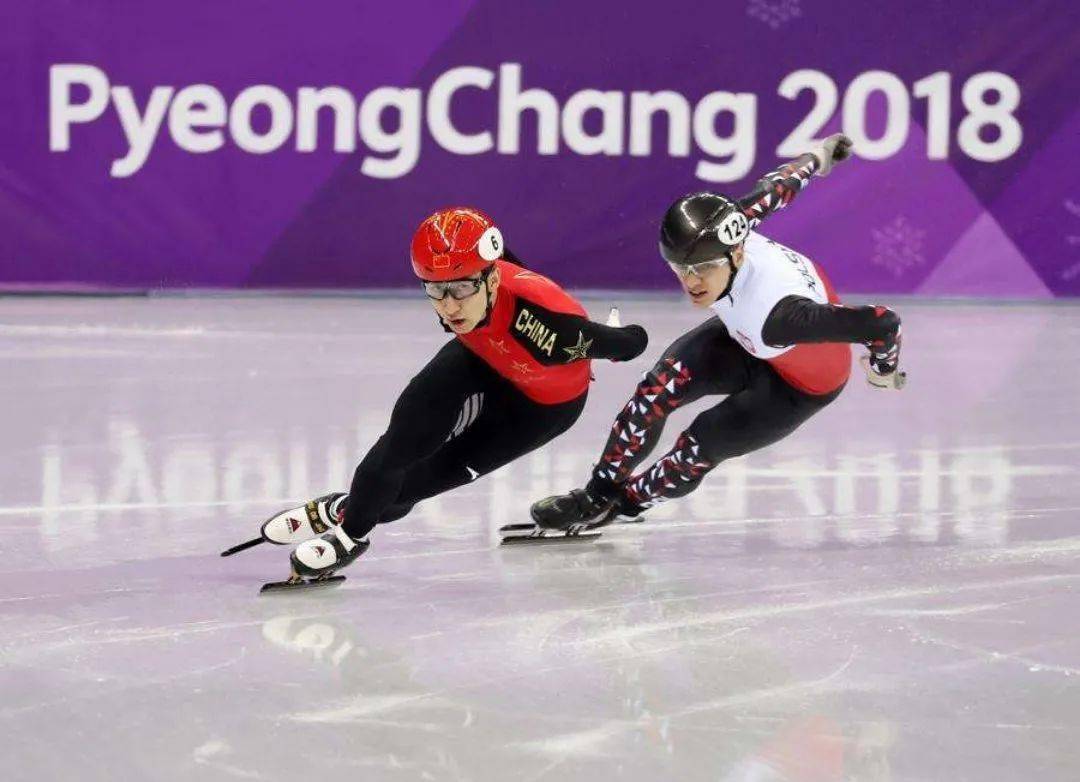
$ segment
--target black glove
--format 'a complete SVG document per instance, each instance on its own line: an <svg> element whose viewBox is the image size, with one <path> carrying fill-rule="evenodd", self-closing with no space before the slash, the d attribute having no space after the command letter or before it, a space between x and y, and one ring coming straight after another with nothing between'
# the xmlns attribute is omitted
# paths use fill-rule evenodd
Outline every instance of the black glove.
<svg viewBox="0 0 1080 782"><path fill-rule="evenodd" d="M631 360L641 355L646 349L648 345L648 332L641 326L636 324L632 324L622 328L622 330L632 337L635 341L632 354L616 360L624 361Z"/></svg>

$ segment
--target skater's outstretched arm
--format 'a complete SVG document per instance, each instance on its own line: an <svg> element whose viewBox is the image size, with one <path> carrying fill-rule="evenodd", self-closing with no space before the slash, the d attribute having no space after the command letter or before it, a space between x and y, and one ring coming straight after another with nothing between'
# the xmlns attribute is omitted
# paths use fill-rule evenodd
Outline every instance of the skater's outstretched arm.
<svg viewBox="0 0 1080 782"><path fill-rule="evenodd" d="M880 340L893 341L900 332L901 320L895 312L887 308L873 305L853 307L835 304L822 304L800 296L787 296L776 304L766 319L762 331L763 342L774 347L783 347L795 344L832 342L861 343L868 344Z"/></svg>
<svg viewBox="0 0 1080 782"><path fill-rule="evenodd" d="M574 313L557 312L529 300L519 298L511 324L512 335L543 365L563 364L584 359L603 359L615 361L626 361L637 357L647 348L648 334L641 325L608 326Z"/></svg>
<svg viewBox="0 0 1080 782"><path fill-rule="evenodd" d="M754 228L766 217L788 205L793 199L808 183L815 173L821 176L828 175L835 163L845 160L851 155L852 141L841 134L834 134L823 141L818 148L780 166L761 177L751 192L738 199L736 203L748 219L750 227Z"/></svg>

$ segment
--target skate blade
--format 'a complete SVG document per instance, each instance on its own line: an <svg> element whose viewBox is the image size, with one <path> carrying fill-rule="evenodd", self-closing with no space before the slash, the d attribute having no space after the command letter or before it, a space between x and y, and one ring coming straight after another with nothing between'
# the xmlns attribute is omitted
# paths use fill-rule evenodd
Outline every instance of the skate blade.
<svg viewBox="0 0 1080 782"><path fill-rule="evenodd" d="M582 543L601 537L601 532L569 534L560 533L541 535L509 535L502 538L501 545L550 545Z"/></svg>
<svg viewBox="0 0 1080 782"><path fill-rule="evenodd" d="M265 539L261 537L249 540L225 550L221 552L220 557L228 557L257 545L263 543Z"/></svg>
<svg viewBox="0 0 1080 782"><path fill-rule="evenodd" d="M529 530L533 530L536 525L532 523L518 523L512 524L505 525L499 528L499 532L512 532Z"/></svg>
<svg viewBox="0 0 1080 782"><path fill-rule="evenodd" d="M347 578L343 575L335 575L324 578L314 579L294 579L277 582L270 582L263 585L260 590L260 594L276 592L296 591L314 588L320 588L338 586Z"/></svg>

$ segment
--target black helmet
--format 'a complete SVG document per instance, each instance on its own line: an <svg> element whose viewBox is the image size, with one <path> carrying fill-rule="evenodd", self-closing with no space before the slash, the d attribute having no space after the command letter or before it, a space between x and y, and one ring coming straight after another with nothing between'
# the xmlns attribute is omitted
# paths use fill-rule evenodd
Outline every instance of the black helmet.
<svg viewBox="0 0 1080 782"><path fill-rule="evenodd" d="M670 263L685 266L721 258L743 242L749 233L749 224L746 217L732 200L722 195L708 192L702 192L685 196L675 201L667 211L662 221L659 246L661 255Z"/></svg>

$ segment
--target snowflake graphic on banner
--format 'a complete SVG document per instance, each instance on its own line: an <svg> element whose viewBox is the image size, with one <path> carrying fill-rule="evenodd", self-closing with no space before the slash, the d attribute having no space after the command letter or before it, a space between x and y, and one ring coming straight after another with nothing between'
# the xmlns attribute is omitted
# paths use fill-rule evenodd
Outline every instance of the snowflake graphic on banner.
<svg viewBox="0 0 1080 782"><path fill-rule="evenodd" d="M871 259L871 263L886 269L896 277L901 277L911 268L925 264L926 259L923 253L923 243L927 232L912 224L905 216L901 215L883 227L870 230L875 244L874 254Z"/></svg>
<svg viewBox="0 0 1080 782"><path fill-rule="evenodd" d="M750 0L747 10L747 14L762 21L775 31L788 22L803 15L799 0Z"/></svg>

